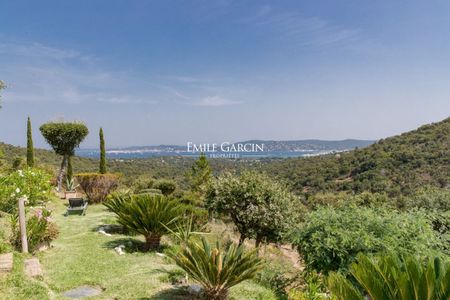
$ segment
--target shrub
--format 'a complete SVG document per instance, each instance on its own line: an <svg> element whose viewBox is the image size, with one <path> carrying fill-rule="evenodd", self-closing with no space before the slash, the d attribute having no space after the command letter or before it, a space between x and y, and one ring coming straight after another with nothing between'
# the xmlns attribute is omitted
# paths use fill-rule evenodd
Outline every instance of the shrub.
<svg viewBox="0 0 450 300"><path fill-rule="evenodd" d="M51 176L42 170L33 168L26 168L26 169L13 172L6 176L0 178L0 210L6 212L14 212L17 208L17 200L21 197L27 197L29 205L34 206L40 201L47 201L51 190L50 180Z"/></svg>
<svg viewBox="0 0 450 300"><path fill-rule="evenodd" d="M247 238L256 238L255 246L259 246L260 242L276 242L281 240L290 227L298 222L300 215L299 209L303 206L299 200L283 185L273 180L264 174L253 172L244 172L240 176L236 176L229 173L224 175L213 181L208 190L206 199L208 209L229 215L240 234L240 244Z"/></svg>
<svg viewBox="0 0 450 300"><path fill-rule="evenodd" d="M428 186L419 190L407 199L405 204L406 208L422 208L432 210L446 211L450 211L450 189L445 189L429 186Z"/></svg>
<svg viewBox="0 0 450 300"><path fill-rule="evenodd" d="M227 249L221 249L219 243L216 243L215 247L211 247L204 237L201 244L194 242L190 242L178 252L169 254L179 267L183 269L189 276L200 284L203 288L203 295L206 299L217 300L227 299L229 289L243 281L253 279L262 266L262 262L257 256L255 250L246 253L243 246L238 247L233 244Z"/></svg>
<svg viewBox="0 0 450 300"><path fill-rule="evenodd" d="M443 246L433 231L429 221L423 212L400 213L396 211L380 208L376 209L361 207L349 206L336 209L329 207L323 207L307 215L303 224L293 234L293 243L306 262L307 268L326 273L331 270L341 270L345 271L354 260L359 252L368 254L386 250L390 250L400 253L416 253L420 255L425 255L431 252L438 253Z"/></svg>
<svg viewBox="0 0 450 300"><path fill-rule="evenodd" d="M109 194L115 190L118 186L119 176L115 174L108 174L86 173L82 173L76 175L77 180L80 186L86 194L89 200L94 203L99 203L104 201Z"/></svg>
<svg viewBox="0 0 450 300"><path fill-rule="evenodd" d="M57 237L59 233L55 223L51 220L51 211L44 209L37 209L27 220L26 225L27 233L28 247L30 252L34 252L40 244L45 243L49 243ZM21 238L17 215L12 215L11 219L12 227L12 231L11 244L16 247L17 251L21 249Z"/></svg>
<svg viewBox="0 0 450 300"><path fill-rule="evenodd" d="M138 192L135 193L137 194L162 194L161 190L157 189L154 189L150 188L148 189L143 189Z"/></svg>
<svg viewBox="0 0 450 300"><path fill-rule="evenodd" d="M158 180L153 184L153 188L158 189L161 191L163 195L167 196L171 194L175 191L176 187L176 183L173 180L161 179L159 180Z"/></svg>
<svg viewBox="0 0 450 300"><path fill-rule="evenodd" d="M110 197L110 199L103 204L116 214L118 223L122 225L132 232L144 235L146 241L144 250L157 249L160 245L160 241L162 236L170 233L170 231L176 230L177 223L182 215L181 205L175 201L169 200L161 195L154 194L154 195L147 194L141 195L115 194Z"/></svg>
<svg viewBox="0 0 450 300"><path fill-rule="evenodd" d="M443 300L448 300L450 297L450 265L448 261L443 261L439 258L427 259L424 264L412 256L407 256L402 258L392 254L373 258L360 254L357 258L357 262L352 264L350 268L350 273L352 277L353 281L346 279L341 273L331 273L329 279L329 287L338 300L363 300L367 298L374 300L396 299L403 300L420 300L424 299ZM358 282L355 286L354 281ZM363 293L359 292L362 288Z"/></svg>

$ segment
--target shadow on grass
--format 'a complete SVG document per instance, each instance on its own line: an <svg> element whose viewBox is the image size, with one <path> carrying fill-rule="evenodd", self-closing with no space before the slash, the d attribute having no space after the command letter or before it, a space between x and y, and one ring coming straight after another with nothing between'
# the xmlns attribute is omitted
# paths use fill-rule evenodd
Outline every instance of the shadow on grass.
<svg viewBox="0 0 450 300"><path fill-rule="evenodd" d="M103 247L109 249L113 249L121 245L125 246L124 250L125 250L126 253L132 253L139 252L144 253L148 252L148 253L156 251L159 252L165 252L163 251L169 248L169 247L165 245L161 245L158 249L147 251L143 250L145 249L145 243L142 241L135 238L129 237L125 238L121 238L109 241L103 244Z"/></svg>
<svg viewBox="0 0 450 300"><path fill-rule="evenodd" d="M199 297L192 294L188 292L186 287L175 287L173 288L172 288L161 291L150 298L151 297L145 298L139 298L139 300L179 300L196 299L200 299Z"/></svg>
<svg viewBox="0 0 450 300"><path fill-rule="evenodd" d="M112 234L131 235L128 229L126 228L122 225L118 224L103 224L92 228L91 231L93 232L97 232L100 230L102 230L106 232L107 233Z"/></svg>

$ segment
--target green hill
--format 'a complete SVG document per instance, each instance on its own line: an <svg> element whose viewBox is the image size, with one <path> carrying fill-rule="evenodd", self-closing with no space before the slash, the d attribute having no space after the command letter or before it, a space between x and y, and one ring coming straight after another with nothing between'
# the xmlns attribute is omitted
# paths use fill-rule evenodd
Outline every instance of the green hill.
<svg viewBox="0 0 450 300"><path fill-rule="evenodd" d="M266 164L263 169L271 174L286 179L294 184L294 188L299 191L310 193L322 191L353 191L357 193L365 191L378 192L386 192L392 196L405 195L424 185L431 185L443 188L450 186L450 117L440 122L422 126L418 129L389 138L383 139L368 147L335 155L329 155L304 159L300 158L286 159Z"/></svg>
<svg viewBox="0 0 450 300"><path fill-rule="evenodd" d="M224 170L259 169L291 183L297 192L313 194L317 192L330 191L351 191L358 193L365 191L376 192L386 192L391 196L407 195L423 185L433 185L441 188L450 186L450 117L441 122L425 125L415 130L396 136L384 139L368 147L334 155L328 155L304 158L247 160L211 159L211 165L216 175ZM124 183L132 181L138 176L144 174L157 178L172 178L178 181L181 186L187 186L186 175L190 168L194 159L185 157L174 156L170 157L157 157L144 159L114 160L108 160L109 171L122 173ZM11 167L15 158L20 157L25 160L25 149L0 142L0 151L4 153L3 158L3 166ZM35 149L37 164L56 170L62 159L49 150ZM96 171L98 167L98 159L75 157L73 162L75 172L83 172Z"/></svg>

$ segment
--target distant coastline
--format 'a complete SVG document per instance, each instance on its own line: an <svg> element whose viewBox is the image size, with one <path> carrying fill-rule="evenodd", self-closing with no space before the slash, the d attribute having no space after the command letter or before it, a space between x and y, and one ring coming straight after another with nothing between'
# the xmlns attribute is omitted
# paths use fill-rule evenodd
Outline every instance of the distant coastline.
<svg viewBox="0 0 450 300"><path fill-rule="evenodd" d="M262 140L252 140L236 143L234 144L251 143L264 144L264 151L250 152L245 153L216 151L209 157L214 158L226 157L226 155L231 155L231 157L244 158L277 158L300 157L305 157L330 154L348 151L357 148L362 148L372 144L376 141L366 140L347 139L347 140L332 141L320 140L306 140L284 141ZM138 146L122 148L113 148L106 151L107 157L113 159L123 159L142 158L170 156L196 157L201 153L192 151L185 145L157 145L153 146ZM98 157L99 153L98 149L78 149L76 154L83 157L89 157L94 158Z"/></svg>

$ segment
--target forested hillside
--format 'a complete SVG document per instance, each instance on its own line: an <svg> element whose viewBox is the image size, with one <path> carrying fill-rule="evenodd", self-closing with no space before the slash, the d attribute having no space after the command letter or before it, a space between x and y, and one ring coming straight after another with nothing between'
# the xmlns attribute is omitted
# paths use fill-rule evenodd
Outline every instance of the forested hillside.
<svg viewBox="0 0 450 300"><path fill-rule="evenodd" d="M385 192L392 196L407 195L419 187L425 185L431 185L439 187L450 187L450 117L440 122L422 126L416 130L381 140L369 147L338 154L304 158L245 160L215 159L211 160L211 166L215 175L227 170L258 169L266 172L270 175L283 179L290 183L296 192L311 194L324 191ZM108 161L110 171L124 174L127 180L132 180L141 175L146 175L157 178L162 177L176 179L181 186L186 184L184 175L189 171L194 158L172 156L174 157L158 157L145 159L113 160ZM3 154L3 167L11 167L25 159L25 148L0 143L0 150ZM38 149L35 152L37 163L57 170L62 159L51 151ZM98 160L86 158L76 157L73 162L75 172L83 172L96 171L98 167Z"/></svg>
<svg viewBox="0 0 450 300"><path fill-rule="evenodd" d="M439 187L450 187L450 117L440 122L422 126L416 130L381 140L369 147L335 155L329 155L304 159L298 158L281 160L265 164L263 169L269 173L287 180L292 183L297 191L312 193L323 191L342 191L351 190L358 193L363 191L378 192L385 192L393 196L400 195L406 195L424 185L431 185Z"/></svg>

